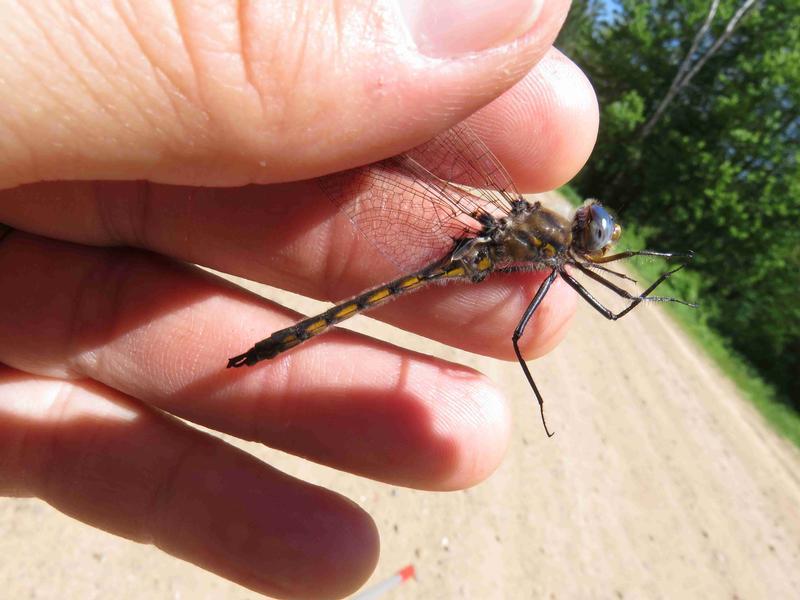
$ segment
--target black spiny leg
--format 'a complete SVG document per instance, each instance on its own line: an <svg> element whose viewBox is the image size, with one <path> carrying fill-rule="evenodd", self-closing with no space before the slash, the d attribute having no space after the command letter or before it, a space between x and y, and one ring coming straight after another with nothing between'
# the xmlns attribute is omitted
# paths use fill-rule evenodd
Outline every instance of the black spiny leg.
<svg viewBox="0 0 800 600"><path fill-rule="evenodd" d="M634 299L663 302L673 302L696 308L696 305L673 297L649 296L651 292L674 273L684 268L688 262L688 260L675 268L664 273L644 292L638 296L633 295L609 281L585 266L581 264L576 264L579 270L602 285L610 289L620 296L630 300Z"/></svg>
<svg viewBox="0 0 800 600"><path fill-rule="evenodd" d="M576 263L576 267L588 276L622 297L631 300L630 305L618 313L614 313L597 300L591 293L564 269L559 271L561 277L587 301L592 307L609 320L616 320L624 316L644 300L680 303L694 308L697 306L679 299L667 297L653 297L649 296L659 285L673 274L686 266L686 262L673 269L662 274L654 283L638 296L634 296L580 264Z"/></svg>
<svg viewBox="0 0 800 600"><path fill-rule="evenodd" d="M534 381L526 363L522 356L518 343L530 319L559 273L555 268L542 283L538 289L534 297L524 313L512 336L512 341L516 356L529 384L533 391L539 404L542 422L546 433L548 437L552 437L553 433L550 432L547 426L543 410L543 399Z"/></svg>
<svg viewBox="0 0 800 600"><path fill-rule="evenodd" d="M608 273L620 278L633 282L634 284L638 281L625 274L608 268L596 263L586 262L579 262L582 266L589 268L601 270Z"/></svg>
<svg viewBox="0 0 800 600"><path fill-rule="evenodd" d="M638 251L626 251L592 260L593 263L605 263L612 262L636 256L650 256L659 257L667 259L676 258L685 258L688 263L694 256L694 252L691 251L683 253L662 252L647 250L640 250Z"/></svg>
<svg viewBox="0 0 800 600"><path fill-rule="evenodd" d="M528 264L522 264L520 265L512 265L495 269L495 273L511 274L523 272L531 272L537 269ZM596 263L580 262L581 265L604 271L623 279L636 283L637 281L625 274L608 268ZM578 260L574 260L571 264L578 264Z"/></svg>

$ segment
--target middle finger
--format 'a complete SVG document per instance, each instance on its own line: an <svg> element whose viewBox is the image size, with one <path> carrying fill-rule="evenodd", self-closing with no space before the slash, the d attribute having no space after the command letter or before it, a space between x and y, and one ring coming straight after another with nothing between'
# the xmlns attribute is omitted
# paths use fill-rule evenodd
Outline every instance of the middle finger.
<svg viewBox="0 0 800 600"><path fill-rule="evenodd" d="M224 370L224 359L238 350L253 325L267 330L279 328L291 320L285 312L198 269L135 250L92 248L13 232L0 246L0 362L28 372L54 377L91 378L169 412L220 431L267 444L336 467L404 485L438 489L461 488L481 480L496 467L505 449L509 427L508 409L501 394L480 374L436 359L411 353L347 332L333 332L309 343L306 348L248 370Z"/></svg>
<svg viewBox="0 0 800 600"><path fill-rule="evenodd" d="M290 184L216 189L129 183L93 183L44 184L16 189L5 201L18 205L16 218L39 233L57 237L65 222L76 221L75 212L83 217L70 239L97 245L122 244L142 247L316 298L342 300L401 275L351 224L311 181ZM504 359L513 359L510 335L544 275L540 272L510 275L494 275L480 285L453 282L445 286L431 286L375 309L370 314L401 327L465 350ZM562 336L574 309L574 293L558 280L548 293L521 342L527 358L534 358L551 349ZM243 337L245 347L270 333L256 330Z"/></svg>

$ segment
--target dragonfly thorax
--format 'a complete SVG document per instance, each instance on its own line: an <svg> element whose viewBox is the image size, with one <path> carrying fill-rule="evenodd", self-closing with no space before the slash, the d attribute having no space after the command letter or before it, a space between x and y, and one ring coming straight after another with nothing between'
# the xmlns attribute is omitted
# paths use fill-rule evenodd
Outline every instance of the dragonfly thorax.
<svg viewBox="0 0 800 600"><path fill-rule="evenodd" d="M557 213L544 207L538 202L533 204L525 203L525 207L519 208L506 218L500 220L492 244L496 262L535 263L542 266L557 262L570 246L572 236L571 223Z"/></svg>

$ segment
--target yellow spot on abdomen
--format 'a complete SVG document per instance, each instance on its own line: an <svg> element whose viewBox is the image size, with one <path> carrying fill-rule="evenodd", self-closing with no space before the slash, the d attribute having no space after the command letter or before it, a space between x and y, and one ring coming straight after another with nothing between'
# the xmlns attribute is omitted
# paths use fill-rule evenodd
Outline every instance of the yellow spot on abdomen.
<svg viewBox="0 0 800 600"><path fill-rule="evenodd" d="M456 277L463 276L465 271L463 267L459 266L448 270L444 273L446 277Z"/></svg>
<svg viewBox="0 0 800 600"><path fill-rule="evenodd" d="M410 277L404 280L399 283L399 287L403 288L407 288L412 287L420 283L419 277Z"/></svg>
<svg viewBox="0 0 800 600"><path fill-rule="evenodd" d="M320 319L308 325L307 325L305 330L309 333L314 333L321 329L325 328L327 326L327 322L324 319Z"/></svg>
<svg viewBox="0 0 800 600"><path fill-rule="evenodd" d="M371 304L377 302L386 298L392 294L388 288L384 288L377 291L368 297L366 301Z"/></svg>
<svg viewBox="0 0 800 600"><path fill-rule="evenodd" d="M279 351L282 352L287 350L301 343L301 340L296 337L298 336L291 334L283 338L280 342L281 345Z"/></svg>
<svg viewBox="0 0 800 600"><path fill-rule="evenodd" d="M341 308L339 311L335 313L334 317L338 319L344 318L344 317L348 316L357 311L358 307L356 304L350 304Z"/></svg>

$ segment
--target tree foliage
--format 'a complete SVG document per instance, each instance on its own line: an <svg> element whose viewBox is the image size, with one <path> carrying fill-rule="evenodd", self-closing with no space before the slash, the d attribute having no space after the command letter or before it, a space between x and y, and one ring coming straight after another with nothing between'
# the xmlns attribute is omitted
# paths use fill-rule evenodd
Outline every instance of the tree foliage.
<svg viewBox="0 0 800 600"><path fill-rule="evenodd" d="M709 324L729 339L731 343L781 389L785 397L800 407L800 154L800 0L748 3L744 0L685 0L679 3L658 0L582 1L576 1L558 44L591 77L601 105L601 130L593 157L575 181L581 193L602 198L625 218L641 224L651 246L673 250L694 249L698 255L692 269L699 274L699 299ZM683 74L696 67L688 83L679 78L683 64Z"/></svg>

